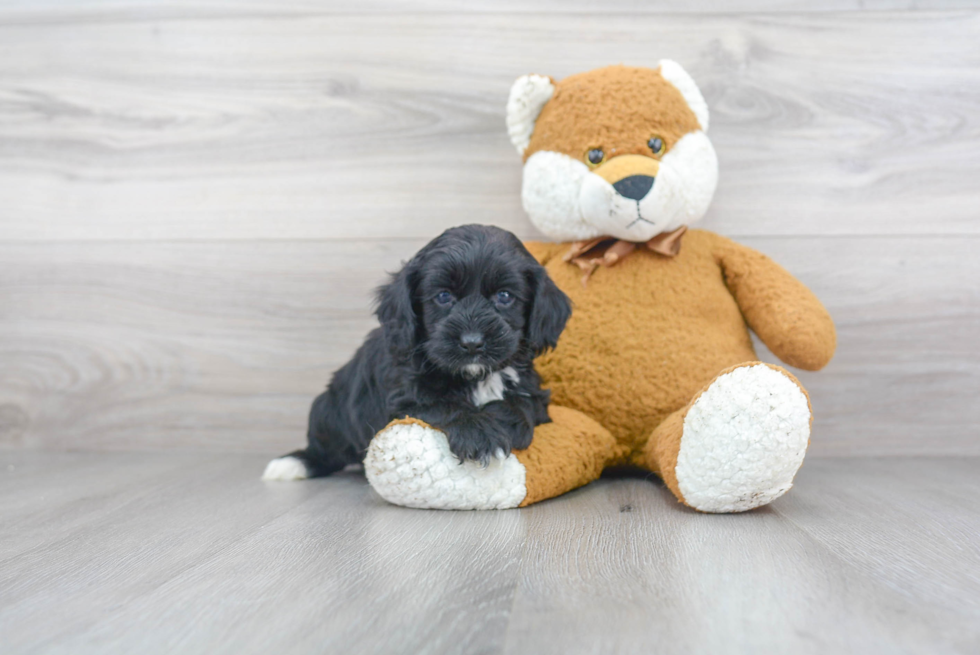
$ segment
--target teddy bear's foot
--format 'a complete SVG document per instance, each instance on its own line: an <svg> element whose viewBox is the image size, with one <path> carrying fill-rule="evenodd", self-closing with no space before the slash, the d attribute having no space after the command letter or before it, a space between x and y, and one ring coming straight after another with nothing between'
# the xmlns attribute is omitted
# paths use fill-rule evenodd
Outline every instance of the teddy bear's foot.
<svg viewBox="0 0 980 655"><path fill-rule="evenodd" d="M501 454L484 467L479 462L465 461L460 463L451 452L445 434L419 421L408 419L392 422L375 436L369 446L364 462L365 473L373 488L387 501L397 505L417 508L465 510L484 509L504 509L518 507L526 496L525 468L512 453Z"/></svg>
<svg viewBox="0 0 980 655"><path fill-rule="evenodd" d="M754 362L722 373L686 408L667 419L654 434L649 445L656 451L657 469L678 498L699 511L720 513L745 511L770 503L790 489L795 474L802 464L809 439L811 415L808 397L794 377L780 368Z"/></svg>

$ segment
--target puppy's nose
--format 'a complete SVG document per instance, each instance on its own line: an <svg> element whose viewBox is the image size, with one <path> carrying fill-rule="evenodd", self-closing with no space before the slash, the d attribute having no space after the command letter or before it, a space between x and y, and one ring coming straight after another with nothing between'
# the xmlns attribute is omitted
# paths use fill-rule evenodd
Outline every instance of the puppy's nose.
<svg viewBox="0 0 980 655"><path fill-rule="evenodd" d="M653 186L655 181L655 177L644 175L634 175L624 178L613 184L614 189L623 197L635 200L641 200L647 195Z"/></svg>
<svg viewBox="0 0 980 655"><path fill-rule="evenodd" d="M460 343L462 347L472 354L483 350L485 344L483 334L476 332L467 332L462 335L460 339Z"/></svg>

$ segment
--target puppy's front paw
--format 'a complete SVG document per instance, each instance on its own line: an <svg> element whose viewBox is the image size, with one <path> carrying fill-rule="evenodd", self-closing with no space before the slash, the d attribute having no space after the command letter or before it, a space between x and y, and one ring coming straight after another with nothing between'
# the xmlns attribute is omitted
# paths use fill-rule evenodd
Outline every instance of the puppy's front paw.
<svg viewBox="0 0 980 655"><path fill-rule="evenodd" d="M492 459L504 459L510 454L511 448L510 439L501 434L476 430L450 430L447 435L450 450L460 462L467 461L477 462L485 468L489 465Z"/></svg>
<svg viewBox="0 0 980 655"><path fill-rule="evenodd" d="M450 450L449 444L444 433L420 422L412 421L395 421L376 435L369 446L364 462L365 472L373 488L386 500L394 504L410 507L438 509L501 509L517 507L526 495L524 466L509 452L503 453L504 457L492 461L484 468L474 461L459 461Z"/></svg>

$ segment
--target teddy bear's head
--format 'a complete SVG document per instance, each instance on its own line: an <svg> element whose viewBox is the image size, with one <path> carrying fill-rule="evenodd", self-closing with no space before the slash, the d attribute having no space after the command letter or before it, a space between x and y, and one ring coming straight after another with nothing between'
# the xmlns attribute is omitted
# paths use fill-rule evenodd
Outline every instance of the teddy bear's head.
<svg viewBox="0 0 980 655"><path fill-rule="evenodd" d="M506 110L509 136L524 159L522 202L533 223L549 237L560 240L583 240L605 235L639 243L699 220L708 208L717 184L717 157L706 133L708 126L708 107L692 78L676 62L662 59L656 69L613 66L567 77L558 83L546 76L526 75L513 84Z"/></svg>

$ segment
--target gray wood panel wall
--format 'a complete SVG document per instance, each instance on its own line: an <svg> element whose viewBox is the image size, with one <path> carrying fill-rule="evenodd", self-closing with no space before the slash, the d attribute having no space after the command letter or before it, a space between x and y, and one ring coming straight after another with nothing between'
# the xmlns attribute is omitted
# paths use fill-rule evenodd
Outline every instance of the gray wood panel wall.
<svg viewBox="0 0 980 655"><path fill-rule="evenodd" d="M713 207L703 225L772 255L818 293L838 321L840 352L824 372L802 375L816 407L813 454L980 453L980 13L980 3L835 0L813 11L804 1L674 2L405 2L331 3L216 0L212 2L10 1L0 2L0 447L281 451L301 444L308 403L371 327L369 291L428 239L452 224L486 221L537 238L520 206L520 162L505 136L503 108L511 81L526 71L564 76L610 63L651 64L666 56L680 61L701 85L712 112L711 136L719 153L722 179Z"/></svg>

